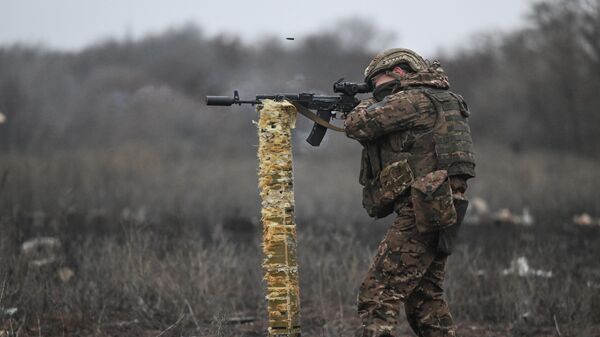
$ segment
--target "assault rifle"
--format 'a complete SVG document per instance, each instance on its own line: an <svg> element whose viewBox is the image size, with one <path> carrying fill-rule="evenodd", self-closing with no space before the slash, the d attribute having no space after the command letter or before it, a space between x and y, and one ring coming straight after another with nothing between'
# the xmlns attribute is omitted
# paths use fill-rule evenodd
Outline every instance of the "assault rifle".
<svg viewBox="0 0 600 337"><path fill-rule="evenodd" d="M315 123L306 141L313 146L319 146L328 128L338 131L343 131L343 129L329 123L335 112L348 113L358 104L360 100L354 96L357 94L370 92L371 88L365 83L344 82L343 78L333 83L333 91L340 94L334 96L318 95L311 93L287 93L263 95L257 95L254 100L241 100L238 91L235 89L233 97L225 96L206 96L206 104L210 106L227 106L247 104L255 105L261 104L261 100L269 99L280 101L286 100L293 104L301 114L315 122ZM317 110L316 114L310 110Z"/></svg>

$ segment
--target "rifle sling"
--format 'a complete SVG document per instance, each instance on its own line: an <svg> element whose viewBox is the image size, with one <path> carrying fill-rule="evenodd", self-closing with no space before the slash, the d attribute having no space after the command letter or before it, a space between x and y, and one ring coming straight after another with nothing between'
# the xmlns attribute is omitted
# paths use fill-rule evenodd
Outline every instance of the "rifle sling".
<svg viewBox="0 0 600 337"><path fill-rule="evenodd" d="M334 125L323 119L305 107L297 103L298 102L288 101L295 106L298 112L312 121L326 128L336 131L340 132L344 132L344 128L339 127Z"/></svg>

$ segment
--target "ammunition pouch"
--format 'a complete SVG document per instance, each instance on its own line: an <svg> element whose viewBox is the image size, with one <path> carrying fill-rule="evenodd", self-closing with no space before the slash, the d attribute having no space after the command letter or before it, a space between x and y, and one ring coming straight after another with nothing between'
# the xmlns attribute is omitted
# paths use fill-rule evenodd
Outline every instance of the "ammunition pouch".
<svg viewBox="0 0 600 337"><path fill-rule="evenodd" d="M411 188L411 200L415 215L415 223L417 230L421 233L427 233L436 232L446 228L456 223L457 219L457 213L453 203L452 192L449 180L447 170L438 170L421 177L412 183Z"/></svg>
<svg viewBox="0 0 600 337"><path fill-rule="evenodd" d="M468 200L462 199L454 199L454 206L456 210L457 216L457 221L452 225L444 229L439 232L437 248L436 250L438 254L443 256L447 256L452 254L454 250L459 231L468 207Z"/></svg>
<svg viewBox="0 0 600 337"><path fill-rule="evenodd" d="M363 206L371 217L381 218L393 213L395 202L408 188L414 179L413 175L407 160L401 160L392 163L384 167L376 178L366 182L363 191Z"/></svg>

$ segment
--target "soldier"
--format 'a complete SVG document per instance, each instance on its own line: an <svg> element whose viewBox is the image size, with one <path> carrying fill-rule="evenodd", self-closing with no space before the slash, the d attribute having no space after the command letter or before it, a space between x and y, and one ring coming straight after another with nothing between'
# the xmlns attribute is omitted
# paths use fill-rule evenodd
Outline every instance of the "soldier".
<svg viewBox="0 0 600 337"><path fill-rule="evenodd" d="M438 62L428 62L411 50L396 48L377 55L365 69L365 81L374 87L373 97L362 101L345 119L345 129L348 137L358 140L363 147L359 182L363 187L363 205L371 217L382 218L394 212L398 215L380 245L375 258L360 288L358 296L358 312L363 322L361 330L363 337L393 336L402 303L411 327L419 337L456 336L454 323L443 293L444 272L447 256L451 253L456 235L468 203L464 196L467 186L466 180L475 176L471 136L467 120L469 112L462 97L450 91L448 79Z"/></svg>

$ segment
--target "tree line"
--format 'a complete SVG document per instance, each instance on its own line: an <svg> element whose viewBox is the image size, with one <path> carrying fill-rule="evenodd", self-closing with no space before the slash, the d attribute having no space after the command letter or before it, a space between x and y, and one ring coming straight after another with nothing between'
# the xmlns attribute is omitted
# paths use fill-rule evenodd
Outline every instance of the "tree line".
<svg viewBox="0 0 600 337"><path fill-rule="evenodd" d="M342 76L349 80L360 80L365 66L376 52L389 42L385 37L389 36L365 22L346 20L328 30L314 33L290 43L269 36L252 44L230 35L206 36L198 26L187 25L138 40L111 40L95 44L77 52L62 52L34 46L13 45L0 47L0 110L6 117L6 122L0 125L0 148L2 152L45 151L61 148L111 146L126 141L154 143L189 141L197 144L200 152L206 147L235 148L233 143L251 139L255 131L247 126L253 115L248 113L226 117L223 110L210 111L204 106L203 96L209 94L227 94L233 87L248 95L264 92L299 91L331 92L331 83ZM532 3L524 26L508 33L480 35L451 51L438 56L450 77L452 88L466 98L472 111L472 129L477 140L502 143L518 151L531 147L542 147L599 156L600 134L596 129L600 119L600 0L547 0Z"/></svg>

